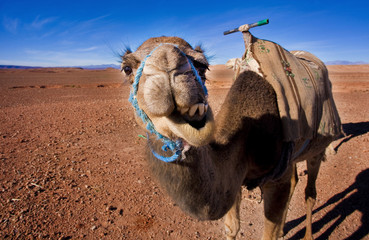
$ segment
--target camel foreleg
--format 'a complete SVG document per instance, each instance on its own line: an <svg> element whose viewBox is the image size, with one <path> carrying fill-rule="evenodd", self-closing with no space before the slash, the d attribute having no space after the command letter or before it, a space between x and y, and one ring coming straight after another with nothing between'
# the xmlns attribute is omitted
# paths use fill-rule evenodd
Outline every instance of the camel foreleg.
<svg viewBox="0 0 369 240"><path fill-rule="evenodd" d="M240 227L240 207L242 191L240 188L240 190L236 197L235 201L230 210L226 213L225 218L224 225L225 223L225 228L226 236L227 240L232 240L236 239L236 235L238 234Z"/></svg>
<svg viewBox="0 0 369 240"><path fill-rule="evenodd" d="M295 187L297 180L295 177L295 167L291 166L290 168L280 180L276 182L268 182L263 185L262 188L264 199L264 212L265 218L264 223L263 240L277 240L283 230L284 222L287 214L288 206L289 201Z"/></svg>

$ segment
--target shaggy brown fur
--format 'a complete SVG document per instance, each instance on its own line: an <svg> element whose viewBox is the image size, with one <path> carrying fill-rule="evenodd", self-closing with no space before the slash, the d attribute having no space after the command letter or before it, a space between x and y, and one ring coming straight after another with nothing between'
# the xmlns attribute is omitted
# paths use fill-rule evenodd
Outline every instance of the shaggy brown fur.
<svg viewBox="0 0 369 240"><path fill-rule="evenodd" d="M228 96L223 105L219 119L215 141L206 146L198 148L191 148L186 154L186 159L175 163L165 163L155 158L149 149L149 163L152 171L158 178L169 194L180 207L191 215L203 220L212 220L221 218L231 207L242 184L262 176L269 171L276 165L280 158L282 142L281 137L281 125L274 93L270 85L258 75L252 72L246 72L240 76L231 89ZM149 144L154 145L157 152L164 155L160 148L162 144L153 137Z"/></svg>

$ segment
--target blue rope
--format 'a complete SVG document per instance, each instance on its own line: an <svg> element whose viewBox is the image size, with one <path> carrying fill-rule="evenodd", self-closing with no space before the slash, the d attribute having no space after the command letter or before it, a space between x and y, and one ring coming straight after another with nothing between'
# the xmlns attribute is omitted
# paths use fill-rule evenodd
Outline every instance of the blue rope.
<svg viewBox="0 0 369 240"><path fill-rule="evenodd" d="M163 142L162 150L166 152L168 149L172 151L173 155L169 157L165 157L158 154L151 148L153 155L160 160L166 162L172 162L176 160L182 153L182 140L173 141L156 131L154 126L150 119L144 111L139 107L137 99L138 85L147 59L151 56L154 51L162 45L161 43L149 53L144 59L137 70L130 94L129 101L133 106L135 108L136 114L140 117L144 124L146 124L146 128L151 134L155 134L159 140ZM199 82L202 87L204 91L206 96L208 95L207 90L205 86L202 81L202 80L193 64L189 58L188 60L189 62L198 82ZM187 57L182 51L180 52Z"/></svg>
<svg viewBox="0 0 369 240"><path fill-rule="evenodd" d="M208 92L206 87L204 83L203 83L201 78L198 73L191 60L189 58L188 60L191 66L191 68L193 72L194 73L197 80L200 84L202 87L206 97L207 95L208 97ZM181 53L184 54L186 56L183 52Z"/></svg>

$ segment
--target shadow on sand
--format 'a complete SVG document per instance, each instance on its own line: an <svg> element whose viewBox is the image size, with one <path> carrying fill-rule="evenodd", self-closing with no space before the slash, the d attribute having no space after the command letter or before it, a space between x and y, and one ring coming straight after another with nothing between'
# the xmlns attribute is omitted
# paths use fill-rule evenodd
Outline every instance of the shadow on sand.
<svg viewBox="0 0 369 240"><path fill-rule="evenodd" d="M340 201L333 209L328 212L320 219L312 224L313 234L318 232L327 224L334 221L332 225L319 236L315 240L322 240L329 239L329 237L336 228L350 215L355 211L360 211L362 215L360 227L346 239L354 240L361 239L369 234L369 184L369 169L366 169L357 175L355 182L344 191L335 195L331 198L323 205L313 211L314 214L320 211L329 205L334 204ZM287 231L292 229L304 221L306 216L304 216L286 223L285 230ZM289 239L300 239L304 237L305 229L302 229Z"/></svg>
<svg viewBox="0 0 369 240"><path fill-rule="evenodd" d="M323 205L314 210L313 213L314 214L331 205L339 202L333 209L328 212L320 219L312 223L313 234L317 233L326 225L332 222L331 226L320 235L316 240L323 240L328 239L334 230L351 214L356 211L360 211L362 215L361 220L361 226L346 239L349 240L355 240L363 238L369 234L369 168L359 173L356 178L354 183L345 190L333 196ZM369 132L369 122L362 122L360 123L351 123L343 124L343 129L346 134L346 136L335 149L336 150L344 143L357 136L365 134ZM285 228L285 232L287 232L305 221L306 216L304 216L286 223ZM304 228L288 239L302 239L305 233L305 229Z"/></svg>
<svg viewBox="0 0 369 240"><path fill-rule="evenodd" d="M334 150L337 151L342 144L349 141L350 140L355 137L365 134L369 132L369 122L360 122L358 123L348 123L342 124L342 126L343 130L346 135L341 141L335 148Z"/></svg>

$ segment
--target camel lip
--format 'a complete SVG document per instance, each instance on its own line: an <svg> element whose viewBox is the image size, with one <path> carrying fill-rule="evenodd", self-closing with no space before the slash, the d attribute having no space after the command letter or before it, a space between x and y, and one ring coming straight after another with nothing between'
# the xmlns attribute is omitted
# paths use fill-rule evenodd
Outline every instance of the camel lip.
<svg viewBox="0 0 369 240"><path fill-rule="evenodd" d="M185 140L189 145L193 146L198 147L205 145L209 143L213 137L213 133L214 131L215 125L211 109L204 115L203 119L195 124L194 122L188 123L183 117L183 116L178 113L173 113L167 117L167 126L175 137L173 138Z"/></svg>

